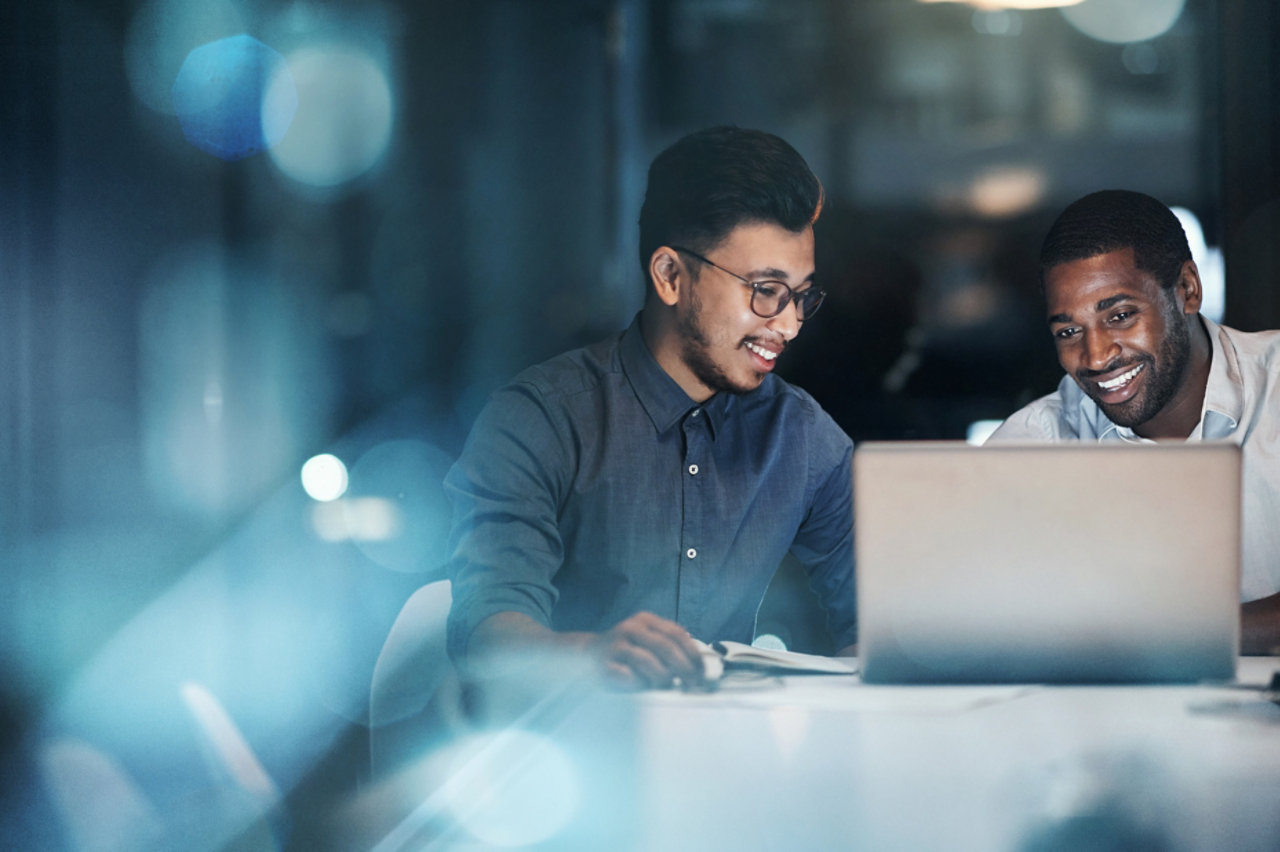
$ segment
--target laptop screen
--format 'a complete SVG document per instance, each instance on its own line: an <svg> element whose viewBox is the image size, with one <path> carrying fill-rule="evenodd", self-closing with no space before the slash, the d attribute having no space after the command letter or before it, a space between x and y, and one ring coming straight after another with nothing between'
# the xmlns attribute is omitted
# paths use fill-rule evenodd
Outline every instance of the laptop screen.
<svg viewBox="0 0 1280 852"><path fill-rule="evenodd" d="M860 444L853 460L860 668L865 683L1020 682L1180 682L1233 678L1238 647L1240 547L1240 453L1235 445L1212 443L1153 444L1002 444L979 447L960 442L883 442Z"/></svg>

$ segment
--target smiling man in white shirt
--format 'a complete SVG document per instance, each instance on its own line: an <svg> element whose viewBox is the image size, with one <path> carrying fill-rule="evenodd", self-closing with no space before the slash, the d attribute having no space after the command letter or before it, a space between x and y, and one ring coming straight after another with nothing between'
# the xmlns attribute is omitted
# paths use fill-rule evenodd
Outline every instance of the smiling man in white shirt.
<svg viewBox="0 0 1280 852"><path fill-rule="evenodd" d="M1280 331L1245 333L1215 323L1199 313L1202 299L1201 280L1179 220L1161 201L1128 190L1107 190L1086 195L1066 208L1051 227L1041 250L1040 275L1049 327L1064 375L1056 391L1012 414L988 440L1106 441L1219 440L1240 444L1243 455L1242 651L1247 654L1280 653ZM1212 507L1192 506L1186 518L1169 519L1171 523L1187 523ZM1100 505L1100 522L1108 522L1105 502Z"/></svg>

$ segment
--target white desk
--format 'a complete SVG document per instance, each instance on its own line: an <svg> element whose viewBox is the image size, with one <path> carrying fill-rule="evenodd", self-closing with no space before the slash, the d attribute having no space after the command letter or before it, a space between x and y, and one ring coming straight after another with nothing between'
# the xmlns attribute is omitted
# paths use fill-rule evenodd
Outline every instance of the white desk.
<svg viewBox="0 0 1280 852"><path fill-rule="evenodd" d="M555 850L946 850L950 852L1031 852L1093 850L1280 850L1280 709L1261 688L1280 667L1280 658L1243 658L1239 686L979 687L894 687L862 685L854 676L791 676L701 694L673 692L618 693L581 688L582 678L564 677L553 698L511 701L513 725L490 731L473 758L431 756L425 768L389 787L396 798L418 806L374 847L380 852L407 849L491 849L503 844ZM373 804L391 812L386 795Z"/></svg>
<svg viewBox="0 0 1280 852"><path fill-rule="evenodd" d="M1280 850L1280 708L1258 691L1280 667L1278 658L1242 658L1238 677L1255 689L1208 686L1078 687L892 687L860 685L854 677L788 677L756 690L728 688L710 695L650 693L639 695L641 849L791 849L1028 850L1141 847L1174 850Z"/></svg>

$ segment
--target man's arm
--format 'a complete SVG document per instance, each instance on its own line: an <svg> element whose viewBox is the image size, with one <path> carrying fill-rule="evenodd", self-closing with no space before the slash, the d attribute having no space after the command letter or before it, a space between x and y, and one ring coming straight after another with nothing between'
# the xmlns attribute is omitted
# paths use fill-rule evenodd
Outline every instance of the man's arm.
<svg viewBox="0 0 1280 852"><path fill-rule="evenodd" d="M818 465L825 475L814 494L804 522L791 546L791 554L804 565L810 588L817 596L826 616L827 624L840 656L852 656L856 651L857 634L853 544L852 443L833 423L825 453L828 463Z"/></svg>
<svg viewBox="0 0 1280 852"><path fill-rule="evenodd" d="M548 405L540 389L528 382L515 382L496 392L479 414L460 457L447 474L444 485L454 509L449 572L454 588L448 628L449 655L459 667L470 666L468 644L473 637L485 638L478 625L500 614L506 619L517 614L531 627L546 631L558 596L552 580L562 564L564 546L559 534L558 508L575 464L562 437L564 430L562 412Z"/></svg>
<svg viewBox="0 0 1280 852"><path fill-rule="evenodd" d="M648 612L642 612L630 617L603 633L554 631L521 612L499 612L483 620L470 635L467 654L468 667L479 673L502 673L504 659L509 659L514 649L520 649L520 654L561 651L585 654L594 659L610 682L625 689L672 687L675 677L688 686L703 682L703 665L700 650L686 630L679 625Z"/></svg>
<svg viewBox="0 0 1280 852"><path fill-rule="evenodd" d="M1241 606L1241 653L1247 655L1280 655L1280 592L1264 598L1245 603Z"/></svg>

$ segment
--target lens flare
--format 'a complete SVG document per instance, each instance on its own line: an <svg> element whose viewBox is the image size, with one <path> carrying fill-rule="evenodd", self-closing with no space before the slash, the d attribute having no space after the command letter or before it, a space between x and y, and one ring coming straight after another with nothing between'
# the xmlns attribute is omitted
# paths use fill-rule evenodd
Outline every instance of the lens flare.
<svg viewBox="0 0 1280 852"><path fill-rule="evenodd" d="M298 97L282 55L249 35L241 34L209 43L193 50L182 64L172 89L173 101L184 135L192 145L225 161L235 161L251 156L279 142L287 130L297 109Z"/></svg>
<svg viewBox="0 0 1280 852"><path fill-rule="evenodd" d="M393 120L392 94L386 75L370 56L351 47L310 47L289 54L287 71L281 70L269 84L264 103L274 103L277 87L297 83L299 106L288 132L270 151L277 168L294 180L315 187L333 187L347 182L369 171L388 148Z"/></svg>
<svg viewBox="0 0 1280 852"><path fill-rule="evenodd" d="M577 770L564 751L547 739L527 732L514 729L477 740L474 750L466 749L467 759L458 765L445 790L450 808L459 822L478 839L495 847L524 848L551 838L566 827L578 809L581 793Z"/></svg>

